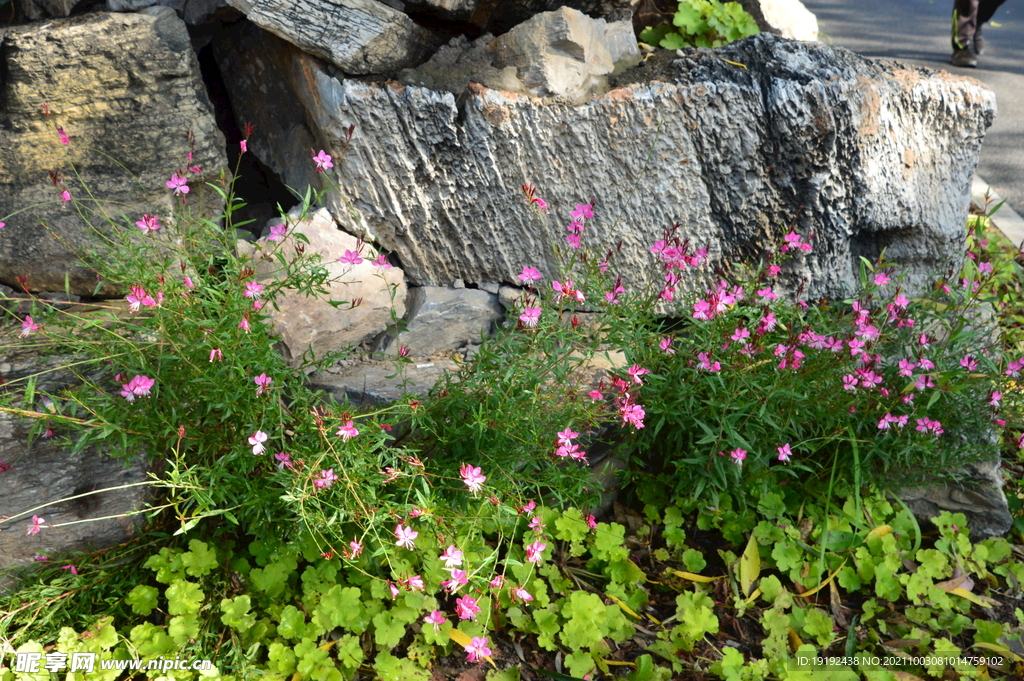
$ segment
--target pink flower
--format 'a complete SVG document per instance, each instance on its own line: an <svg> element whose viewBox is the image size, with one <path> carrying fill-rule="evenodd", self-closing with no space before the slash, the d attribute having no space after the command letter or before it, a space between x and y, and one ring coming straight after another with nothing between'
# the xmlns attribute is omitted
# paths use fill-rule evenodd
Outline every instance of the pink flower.
<svg viewBox="0 0 1024 681"><path fill-rule="evenodd" d="M487 478L481 474L481 468L471 466L468 464L463 464L459 471L464 483L470 490L474 494L478 492L482 489L482 484Z"/></svg>
<svg viewBox="0 0 1024 681"><path fill-rule="evenodd" d="M40 517L36 515L33 515L31 524L27 528L26 532L26 536L33 535L38 533L45 522L45 518Z"/></svg>
<svg viewBox="0 0 1024 681"><path fill-rule="evenodd" d="M0 229L4 228L6 225L7 224L1 221L0 222Z"/></svg>
<svg viewBox="0 0 1024 681"><path fill-rule="evenodd" d="M661 340L659 344L659 348L667 354L670 355L675 354L675 350L671 348L672 342L673 342L672 338L665 337Z"/></svg>
<svg viewBox="0 0 1024 681"><path fill-rule="evenodd" d="M0 473L6 472L6 471L11 469L11 466L2 461L0 461Z"/></svg>
<svg viewBox="0 0 1024 681"><path fill-rule="evenodd" d="M397 598L400 594L400 591L396 585L392 582L388 581L389 590L393 599Z"/></svg>
<svg viewBox="0 0 1024 681"><path fill-rule="evenodd" d="M127 383L122 385L121 396L125 398L129 403L133 403L136 397L149 397L150 391L155 384L155 380L143 375L136 375Z"/></svg>
<svg viewBox="0 0 1024 681"><path fill-rule="evenodd" d="M785 462L789 462L792 455L791 447L789 443L787 443L782 446L777 447L778 455L778 460Z"/></svg>
<svg viewBox="0 0 1024 681"><path fill-rule="evenodd" d="M240 152L243 154L247 152L248 151L247 146L247 140L244 139L239 142L240 150Z"/></svg>
<svg viewBox="0 0 1024 681"><path fill-rule="evenodd" d="M451 544L439 558L444 561L446 569L462 565L464 553Z"/></svg>
<svg viewBox="0 0 1024 681"><path fill-rule="evenodd" d="M535 531L539 531L543 529L545 525L538 516L533 516L530 521L528 525L529 529Z"/></svg>
<svg viewBox="0 0 1024 681"><path fill-rule="evenodd" d="M889 284L891 281L891 279L886 272L880 272L875 274L874 281L874 285L879 287L883 287Z"/></svg>
<svg viewBox="0 0 1024 681"><path fill-rule="evenodd" d="M525 327L533 328L537 326L541 312L541 308L539 307L534 308L526 307L524 313L519 316L519 321L523 323Z"/></svg>
<svg viewBox="0 0 1024 681"><path fill-rule="evenodd" d="M344 255L338 258L338 261L345 264L356 265L361 264L363 261L358 251L346 250Z"/></svg>
<svg viewBox="0 0 1024 681"><path fill-rule="evenodd" d="M737 342L745 344L750 335L750 331L747 329L742 327L738 327L734 333L732 334L731 339Z"/></svg>
<svg viewBox="0 0 1024 681"><path fill-rule="evenodd" d="M216 360L223 360L223 355L221 349L214 349L210 351L209 358L209 362L212 362Z"/></svg>
<svg viewBox="0 0 1024 681"><path fill-rule="evenodd" d="M187 178L179 176L177 173L174 173L169 181L165 183L168 189L173 190L175 195L188 194L190 190L187 184Z"/></svg>
<svg viewBox="0 0 1024 681"><path fill-rule="evenodd" d="M287 223L280 223L270 226L270 235L266 238L271 242L279 242L285 238L287 230Z"/></svg>
<svg viewBox="0 0 1024 681"><path fill-rule="evenodd" d="M320 476L313 480L315 487L319 489L328 488L332 486L339 477L334 473L333 468L325 470L321 470L318 475Z"/></svg>
<svg viewBox="0 0 1024 681"><path fill-rule="evenodd" d="M526 589L521 586L519 586L512 590L513 598L520 600L524 602L529 602L535 599L530 594Z"/></svg>
<svg viewBox="0 0 1024 681"><path fill-rule="evenodd" d="M467 654L467 661L471 662L475 662L481 657L487 657L491 655L491 650L487 647L489 643L487 637L473 637L470 644L465 647Z"/></svg>
<svg viewBox="0 0 1024 681"><path fill-rule="evenodd" d="M903 359L898 361L899 375L905 377L911 377L913 374L913 370L919 365L907 359Z"/></svg>
<svg viewBox="0 0 1024 681"><path fill-rule="evenodd" d="M581 246L581 238L579 234L574 233L570 233L565 236L568 246L573 249L579 249Z"/></svg>
<svg viewBox="0 0 1024 681"><path fill-rule="evenodd" d="M999 408L1002 395L998 390L992 392L990 401L987 403L992 407Z"/></svg>
<svg viewBox="0 0 1024 681"><path fill-rule="evenodd" d="M993 269L991 263L987 262L983 262L978 264L978 268L979 272L983 273L988 274L992 273Z"/></svg>
<svg viewBox="0 0 1024 681"><path fill-rule="evenodd" d="M855 356L863 351L863 349L867 342L857 339L852 339L847 342L848 348L849 346L851 356Z"/></svg>
<svg viewBox="0 0 1024 681"><path fill-rule="evenodd" d="M415 548L414 541L418 536L418 532L414 531L411 527L407 527L399 523L396 527L394 533L397 539L396 544L397 546L411 549Z"/></svg>
<svg viewBox="0 0 1024 681"><path fill-rule="evenodd" d="M293 464L291 462L289 454L284 452L279 452L274 455L275 459L279 462L277 465L278 470L282 470L286 467L293 468Z"/></svg>
<svg viewBox="0 0 1024 681"><path fill-rule="evenodd" d="M253 435L248 438L248 442L252 447L252 453L255 455L260 455L264 453L266 449L264 444L268 439L268 435L261 430L257 430Z"/></svg>
<svg viewBox="0 0 1024 681"><path fill-rule="evenodd" d="M539 280L542 278L540 272L535 268L524 266L522 272L518 276L519 279L527 283Z"/></svg>
<svg viewBox="0 0 1024 681"><path fill-rule="evenodd" d="M717 372L721 370L720 362L716 361L711 363L709 353L698 353L699 368L711 372Z"/></svg>
<svg viewBox="0 0 1024 681"><path fill-rule="evenodd" d="M760 335L773 330L777 324L777 320L774 315L770 310L762 319L756 331Z"/></svg>
<svg viewBox="0 0 1024 681"><path fill-rule="evenodd" d="M138 228L143 232L154 232L162 228L157 217L149 214L144 214L140 220L135 223Z"/></svg>
<svg viewBox="0 0 1024 681"><path fill-rule="evenodd" d="M735 464L741 466L746 457L748 452L740 448L738 448L729 453Z"/></svg>
<svg viewBox="0 0 1024 681"><path fill-rule="evenodd" d="M61 191L60 197L63 203L66 204L71 201L72 197L68 190L65 189Z"/></svg>
<svg viewBox="0 0 1024 681"><path fill-rule="evenodd" d="M265 373L261 373L260 375L254 378L254 381L257 386L256 393L257 396L261 395L269 386L272 381L272 378L268 377Z"/></svg>
<svg viewBox="0 0 1024 681"><path fill-rule="evenodd" d="M773 291L771 287L766 287L768 288L761 289L756 292L762 299L773 300L778 299L778 296Z"/></svg>
<svg viewBox="0 0 1024 681"><path fill-rule="evenodd" d="M960 365L967 370L972 372L977 369L977 363L973 355L967 353L960 361Z"/></svg>
<svg viewBox="0 0 1024 681"><path fill-rule="evenodd" d="M926 418L921 418L916 421L917 425L915 430L922 432L932 432L936 435L940 435L944 432L939 421Z"/></svg>
<svg viewBox="0 0 1024 681"><path fill-rule="evenodd" d="M596 402L603 400L603 394L598 390L591 390L588 394L592 401Z"/></svg>
<svg viewBox="0 0 1024 681"><path fill-rule="evenodd" d="M649 370L642 368L639 365L635 364L626 371L636 385L642 385L643 381L640 377L646 374L650 374Z"/></svg>
<svg viewBox="0 0 1024 681"><path fill-rule="evenodd" d="M244 297L253 298L258 298L261 294L265 287L257 282L245 282L245 288Z"/></svg>
<svg viewBox="0 0 1024 681"><path fill-rule="evenodd" d="M573 298L579 302L585 302L584 294L580 291L574 289L574 284L571 279L566 279L564 283L557 281L552 281L552 287L559 295L560 299L569 298Z"/></svg>
<svg viewBox="0 0 1024 681"><path fill-rule="evenodd" d="M450 568L451 579L443 581L440 585L450 593L455 593L462 586L466 585L468 582L468 578L467 571L456 568Z"/></svg>
<svg viewBox="0 0 1024 681"><path fill-rule="evenodd" d="M477 614L481 611L477 603L475 598L468 596L456 598L456 613L460 620L475 620Z"/></svg>
<svg viewBox="0 0 1024 681"><path fill-rule="evenodd" d="M334 167L331 156L325 153L325 151L321 149L318 153L314 153L312 149L311 150L312 160L316 163L316 172L324 172L329 169Z"/></svg>
<svg viewBox="0 0 1024 681"><path fill-rule="evenodd" d="M640 429L644 428L643 420L646 415L644 410L639 404L631 403L624 403L620 410L620 414L623 420L623 426L627 423L631 424L636 429Z"/></svg>
<svg viewBox="0 0 1024 681"><path fill-rule="evenodd" d="M597 523L595 516L592 514L588 514L585 519L589 528L592 529L596 529Z"/></svg>
<svg viewBox="0 0 1024 681"><path fill-rule="evenodd" d="M536 509L537 505L535 501L531 499L530 501L519 509L520 514L531 513Z"/></svg>
<svg viewBox="0 0 1024 681"><path fill-rule="evenodd" d="M571 444L571 440L579 436L579 433L572 431L568 426L565 430L557 433L556 436L558 439L559 444L566 445Z"/></svg>
<svg viewBox="0 0 1024 681"><path fill-rule="evenodd" d="M387 261L387 257L384 253L380 253L376 258L371 261L377 267L382 270L386 270L391 268L393 266Z"/></svg>
<svg viewBox="0 0 1024 681"><path fill-rule="evenodd" d="M844 390L852 390L857 387L859 382L856 376L852 375L847 375L842 377L843 385Z"/></svg>
<svg viewBox="0 0 1024 681"><path fill-rule="evenodd" d="M355 559L362 553L363 549L363 545L357 541L353 540L349 542L349 548L351 552L350 559Z"/></svg>
<svg viewBox="0 0 1024 681"><path fill-rule="evenodd" d="M251 329L249 321L247 317L243 316L243 317L238 326L238 328L241 328L244 332L248 333Z"/></svg>
<svg viewBox="0 0 1024 681"><path fill-rule="evenodd" d="M36 324L31 316L26 316L21 325L22 329L19 337L27 337L32 333L40 329L40 325Z"/></svg>
<svg viewBox="0 0 1024 681"><path fill-rule="evenodd" d="M347 441L352 438L358 435L359 431L355 428L352 420L348 420L345 424L338 429L336 435L342 437L343 441Z"/></svg>
<svg viewBox="0 0 1024 681"><path fill-rule="evenodd" d="M425 586L424 581L420 575L414 575L403 582L407 587L412 590L424 591Z"/></svg>
<svg viewBox="0 0 1024 681"><path fill-rule="evenodd" d="M438 631L440 626L447 621L442 612L434 609L429 615L424 618L424 621L434 626L435 631Z"/></svg>
<svg viewBox="0 0 1024 681"><path fill-rule="evenodd" d="M186 275L184 278L184 283L185 287L190 289L194 288L195 285L193 281L190 276Z"/></svg>
<svg viewBox="0 0 1024 681"><path fill-rule="evenodd" d="M56 131L58 135L60 143L65 146L67 146L71 143L69 137L63 129L62 127L58 127Z"/></svg>
<svg viewBox="0 0 1024 681"><path fill-rule="evenodd" d="M503 587L505 583L505 579L503 575L497 574L492 579L489 583L489 587L493 589L499 589Z"/></svg>
<svg viewBox="0 0 1024 681"><path fill-rule="evenodd" d="M571 212L571 217L578 219L589 219L594 217L591 202L586 204L576 204L575 210Z"/></svg>
<svg viewBox="0 0 1024 681"><path fill-rule="evenodd" d="M527 562L535 563L542 561L542 552L547 548L547 544L538 540L534 542L526 547L526 558Z"/></svg>

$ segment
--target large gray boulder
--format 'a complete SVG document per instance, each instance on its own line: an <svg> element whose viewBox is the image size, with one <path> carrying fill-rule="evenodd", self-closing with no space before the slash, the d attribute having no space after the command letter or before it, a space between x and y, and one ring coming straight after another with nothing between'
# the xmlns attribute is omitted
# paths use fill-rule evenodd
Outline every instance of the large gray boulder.
<svg viewBox="0 0 1024 681"><path fill-rule="evenodd" d="M5 221L0 252L0 282L17 286L16 277L27 276L31 290L64 290L66 275L72 293L91 295L97 286L97 274L80 263L78 256L95 249L103 241L81 216L102 232L107 229L106 217L117 220L123 212L132 224L144 211L165 216L170 213L171 193L164 184L175 173L185 173L186 166L201 166L202 173L190 173L193 203L198 204L198 189L207 176L215 177L226 164L223 135L218 131L185 24L168 7L153 7L136 14L94 13L47 23L13 27L0 31L0 130L0 220ZM63 206L50 174L57 173L78 204ZM60 126L70 137L70 145L62 145L55 127ZM42 101L49 101L50 119L43 116ZM219 205L208 196L206 206L216 211Z"/></svg>
<svg viewBox="0 0 1024 681"><path fill-rule="evenodd" d="M376 0L299 0L292 2L278 2L274 0L228 0L229 4L245 14L249 21L299 47L306 52L326 60L348 74L384 73L415 66L426 60L442 41L428 30L416 24L405 14Z"/></svg>
<svg viewBox="0 0 1024 681"><path fill-rule="evenodd" d="M812 298L843 295L857 284L860 256L875 258L882 250L906 272L909 290L921 290L936 274L960 263L971 181L984 132L995 116L995 94L975 80L891 62L868 60L846 50L762 34L718 50L696 50L658 70L650 65L634 70L637 78L653 73L658 80L623 85L576 107L471 85L460 97L416 87L380 86L332 77L322 63L265 34L242 31L218 44L219 61L238 111L254 112L268 96L294 105L259 118L252 148L292 186L325 186L328 179L317 176L305 150L314 145L341 154L351 124L356 131L326 199L337 221L350 233L369 233L400 258L410 285L446 285L455 280L513 283L524 266L537 266L550 278L556 271L550 246L561 239L573 205L595 197L598 218L589 224L586 238L605 247L623 242L616 261L626 280L634 283L650 264L649 246L675 221L693 245L707 247L714 267L769 249L790 229L813 236L814 252L798 256L789 285ZM553 209L546 223L531 213L517 188L531 181Z"/></svg>

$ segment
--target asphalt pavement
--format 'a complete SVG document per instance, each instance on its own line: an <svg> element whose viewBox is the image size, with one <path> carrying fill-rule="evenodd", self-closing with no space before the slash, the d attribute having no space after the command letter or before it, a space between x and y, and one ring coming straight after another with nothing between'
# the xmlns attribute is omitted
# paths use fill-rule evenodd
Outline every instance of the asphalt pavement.
<svg viewBox="0 0 1024 681"><path fill-rule="evenodd" d="M803 4L816 15L819 26L819 39L826 44L847 48L869 57L887 58L976 78L990 87L997 95L998 114L984 141L977 176L995 190L1017 214L1024 214L1024 0L1007 0L998 10L991 23L984 25L985 50L977 68L956 68L948 62L951 52L951 20L953 0L803 0Z"/></svg>

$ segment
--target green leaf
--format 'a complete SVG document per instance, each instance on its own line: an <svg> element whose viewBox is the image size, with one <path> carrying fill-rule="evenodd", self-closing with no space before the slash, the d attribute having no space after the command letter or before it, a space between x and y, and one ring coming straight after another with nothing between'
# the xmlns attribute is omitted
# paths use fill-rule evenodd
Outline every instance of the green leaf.
<svg viewBox="0 0 1024 681"><path fill-rule="evenodd" d="M175 615L188 614L198 611L205 596L203 592L197 584L180 579L174 579L166 591L166 595L168 602L168 614Z"/></svg>
<svg viewBox="0 0 1024 681"><path fill-rule="evenodd" d="M222 599L220 606L221 612L223 613L221 618L223 623L241 633L248 631L254 624L256 620L256 615L249 612L251 605L251 598L247 595L241 595L231 599Z"/></svg>
<svg viewBox="0 0 1024 681"><path fill-rule="evenodd" d="M154 587L139 584L133 588L125 598L125 602L130 605L134 613L144 616L148 616L157 606L159 591Z"/></svg>
<svg viewBox="0 0 1024 681"><path fill-rule="evenodd" d="M181 555L182 564L185 566L187 574L194 577L200 577L208 573L218 566L217 556L215 551L209 548L208 545L201 541L194 539L189 542L190 551Z"/></svg>

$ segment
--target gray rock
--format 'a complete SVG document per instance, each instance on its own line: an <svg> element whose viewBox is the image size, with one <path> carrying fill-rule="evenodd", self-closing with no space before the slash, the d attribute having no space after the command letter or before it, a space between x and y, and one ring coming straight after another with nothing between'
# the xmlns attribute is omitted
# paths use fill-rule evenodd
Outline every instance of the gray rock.
<svg viewBox="0 0 1024 681"><path fill-rule="evenodd" d="M298 366L307 350L320 357L372 339L386 329L392 318L392 304L397 318L405 313L406 289L401 269L393 267L383 270L370 261L377 255L354 237L339 230L327 210L320 208L300 222L294 209L290 217L291 225L284 239L276 244L264 238L253 244L241 240L237 244L238 252L255 260L256 280L266 283L281 275L281 268L274 255L282 251L288 260L294 259L298 245L307 253L319 253L329 274L327 298L311 297L295 291L282 291L275 300L275 306L266 308L272 318L275 332L282 339L285 358L293 366ZM358 264L340 263L339 259L347 251L359 252L363 260ZM305 235L309 244L302 245L294 238L297 233ZM346 303L336 307L330 301Z"/></svg>
<svg viewBox="0 0 1024 681"><path fill-rule="evenodd" d="M229 4L245 14L250 21L310 53L328 61L349 74L384 73L417 65L425 60L442 41L428 30L417 25L406 15L375 0L300 0L284 3L273 0L228 0Z"/></svg>
<svg viewBox="0 0 1024 681"><path fill-rule="evenodd" d="M0 43L0 73L4 73L4 96L0 105L0 217L35 204L43 204L5 219L4 248L0 250L0 281L15 286L17 276L28 275L31 290L64 290L66 274L73 294L92 295L98 284L96 273L82 265L75 253L89 254L102 241L71 206L63 206L47 173L61 172L62 182L101 233L109 231L102 211L117 221L122 212L129 217L129 232L137 232L132 223L144 212L167 216L172 202L165 181L186 164L190 132L195 142L192 164L202 166L204 175L192 178L192 201L196 204L205 176L215 177L226 164L223 136L217 128L185 25L170 8L152 7L139 14L99 13L4 29ZM69 147L60 145L54 126L61 126L71 138ZM204 205L212 212L220 211L216 196L207 196ZM51 118L41 115L41 100L50 100ZM90 203L80 181L103 203Z"/></svg>
<svg viewBox="0 0 1024 681"><path fill-rule="evenodd" d="M651 265L649 245L677 220L692 244L708 248L712 268L773 247L790 228L814 237L814 250L792 261L791 291L804 279L806 297L839 297L856 286L860 255L873 259L882 251L905 271L909 291L921 291L935 274L960 264L971 180L983 135L995 113L994 94L977 81L891 62L868 60L846 50L762 34L717 50L699 50L667 66L664 77L673 81L627 84L581 106L565 106L471 85L460 107L453 95L412 87L384 87L333 78L315 61L251 36L228 45L222 65L235 107L255 111L276 83L273 97L295 105L257 122L260 158L281 173L291 187L321 182L308 159L294 153L300 139L322 140L336 152L352 123L356 131L327 202L340 225L356 234L366 230L400 259L411 284L445 285L454 279L513 282L524 266L538 267L549 278L557 272L550 250L575 203L597 195L597 218L588 225L587 238L598 244L624 243L618 261L626 287ZM553 210L546 225L529 211L517 189L524 180L534 183Z"/></svg>
<svg viewBox="0 0 1024 681"><path fill-rule="evenodd" d="M419 397L426 395L446 371L451 372L458 371L458 365L453 361L445 359L432 359L405 364L401 373L397 372L394 366L381 362L356 362L332 371L319 372L310 376L308 383L313 389L322 390L340 402L348 401L356 407L384 406L397 401L407 394Z"/></svg>
<svg viewBox="0 0 1024 681"><path fill-rule="evenodd" d="M630 20L609 23L602 19L593 19L576 10L564 7L556 11L539 14L497 38L487 35L469 44L461 35L440 50L424 66L401 73L403 82L461 94L471 80L491 88L519 93L534 97L560 97L577 104L593 94L607 91L607 76L617 68L622 69L639 63L639 52Z"/></svg>
<svg viewBox="0 0 1024 681"><path fill-rule="evenodd" d="M69 552L105 548L131 539L141 519L139 512L151 496L147 482L149 468L143 458L137 457L126 466L124 461L88 450L72 458L65 447L38 440L30 446L26 443L28 425L0 413L0 459L12 468L0 473L4 492L0 499L0 567L0 573L17 566L32 564L36 555L64 554ZM33 514L45 518L45 526L36 534L26 536L26 528L31 525ZM0 591L12 585L11 576L0 576ZM97 492L77 499L67 498ZM123 489L111 488L134 485Z"/></svg>
<svg viewBox="0 0 1024 681"><path fill-rule="evenodd" d="M966 466L964 480L959 483L942 484L903 489L898 495L920 521L927 523L943 511L966 514L972 539L976 541L989 537L1005 535L1012 526L1013 522L1003 490L1004 483L1000 459Z"/></svg>
<svg viewBox="0 0 1024 681"><path fill-rule="evenodd" d="M506 32L516 25L528 20L537 14L556 10L562 7L567 7L577 10L595 18L603 18L626 9L630 14L640 0L491 0L493 1L480 3L472 18L473 22L488 31L498 34Z"/></svg>
<svg viewBox="0 0 1024 681"><path fill-rule="evenodd" d="M17 0L17 4L22 14L29 20L37 20L49 17L67 17L79 0Z"/></svg>
<svg viewBox="0 0 1024 681"><path fill-rule="evenodd" d="M405 346L413 357L426 357L471 343L491 334L495 322L504 314L496 295L478 289L454 289L439 287L418 287L409 289L405 319L407 330L377 345L382 350L395 350L400 346Z"/></svg>
<svg viewBox="0 0 1024 681"><path fill-rule="evenodd" d="M107 10L114 12L136 12L150 6L159 5L170 7L189 25L196 25L204 23L214 16L219 9L228 7L227 0L107 0Z"/></svg>
<svg viewBox="0 0 1024 681"><path fill-rule="evenodd" d="M489 293L497 295L500 293L501 285L496 282L478 282L477 287L481 290L487 291Z"/></svg>

